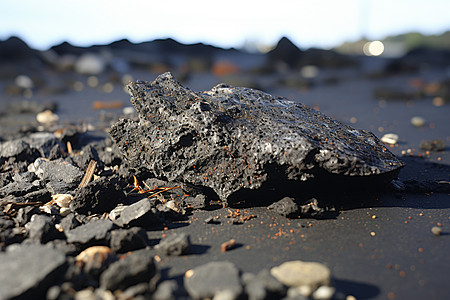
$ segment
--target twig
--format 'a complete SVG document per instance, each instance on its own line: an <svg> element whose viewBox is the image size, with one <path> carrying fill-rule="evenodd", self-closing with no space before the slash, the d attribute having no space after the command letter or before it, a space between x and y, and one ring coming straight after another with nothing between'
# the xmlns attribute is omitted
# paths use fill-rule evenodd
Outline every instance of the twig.
<svg viewBox="0 0 450 300"><path fill-rule="evenodd" d="M79 188L87 186L91 179L93 175L97 164L96 161L92 160L91 160L89 164L87 170L86 168L86 173L78 187Z"/></svg>

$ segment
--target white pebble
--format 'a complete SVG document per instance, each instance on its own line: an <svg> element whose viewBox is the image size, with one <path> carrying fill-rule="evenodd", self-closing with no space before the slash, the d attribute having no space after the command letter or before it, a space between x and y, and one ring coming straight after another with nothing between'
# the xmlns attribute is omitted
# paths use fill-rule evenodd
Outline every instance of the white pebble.
<svg viewBox="0 0 450 300"><path fill-rule="evenodd" d="M386 133L381 139L382 142L386 144L390 144L392 145L397 143L399 138L399 136L397 134L393 133Z"/></svg>
<svg viewBox="0 0 450 300"><path fill-rule="evenodd" d="M410 121L411 121L411 124L417 127L421 127L425 125L425 121L426 122L424 118L419 116L414 116L416 117L412 117Z"/></svg>
<svg viewBox="0 0 450 300"><path fill-rule="evenodd" d="M61 208L68 208L71 201L73 200L73 196L69 194L56 194L52 196L52 200Z"/></svg>
<svg viewBox="0 0 450 300"><path fill-rule="evenodd" d="M15 79L15 81L14 81L17 86L26 89L32 89L34 86L33 80L28 76L26 75L18 75Z"/></svg>
<svg viewBox="0 0 450 300"><path fill-rule="evenodd" d="M57 122L59 120L59 116L51 111L50 110L46 110L42 112L37 114L36 117L37 121L40 123L45 124L49 124Z"/></svg>
<svg viewBox="0 0 450 300"><path fill-rule="evenodd" d="M81 74L93 75L97 75L101 74L104 70L106 66L106 64L104 60L101 56L91 53L88 53L84 54L77 60L75 64L75 71Z"/></svg>
<svg viewBox="0 0 450 300"><path fill-rule="evenodd" d="M321 286L312 294L313 298L313 299L320 300L327 300L332 298L335 292L335 288L334 287L326 286Z"/></svg>

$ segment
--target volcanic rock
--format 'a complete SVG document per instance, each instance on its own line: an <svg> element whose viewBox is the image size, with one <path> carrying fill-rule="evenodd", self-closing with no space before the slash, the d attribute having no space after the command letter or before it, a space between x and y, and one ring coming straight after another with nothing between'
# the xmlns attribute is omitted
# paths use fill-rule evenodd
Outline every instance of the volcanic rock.
<svg viewBox="0 0 450 300"><path fill-rule="evenodd" d="M157 288L152 296L152 299L159 300L179 299L183 299L187 298L186 292L181 288L176 280L166 280L158 284Z"/></svg>
<svg viewBox="0 0 450 300"><path fill-rule="evenodd" d="M0 299L10 299L16 297L23 299L42 299L45 294L47 288L58 279L63 274L66 258L64 254L52 248L39 245L29 245L25 246L18 246L5 253L0 253L0 264L2 267L2 272L0 272Z"/></svg>
<svg viewBox="0 0 450 300"><path fill-rule="evenodd" d="M35 214L31 218L30 222L29 222L24 226L27 231L28 237L33 240L35 240L41 243L46 243L46 242L56 238L59 236L59 233L54 226L54 222L52 218L48 216Z"/></svg>
<svg viewBox="0 0 450 300"><path fill-rule="evenodd" d="M242 280L245 284L245 289L249 299L255 300L260 299L281 299L285 296L286 292L286 287L280 282L270 274L269 270L264 269L256 275L249 273L243 273Z"/></svg>
<svg viewBox="0 0 450 300"><path fill-rule="evenodd" d="M84 174L79 168L68 163L61 159L53 161L49 161L42 158L38 158L31 166L30 164L29 170L33 171L40 179L47 183L51 183L53 187L58 186L57 193L65 193L73 189L80 183L82 178Z"/></svg>
<svg viewBox="0 0 450 300"><path fill-rule="evenodd" d="M159 222L159 218L156 214L155 203L147 198L145 198L129 206L127 206L121 211L120 215L121 216L114 221L117 225L121 227L132 226L148 226Z"/></svg>
<svg viewBox="0 0 450 300"><path fill-rule="evenodd" d="M124 258L111 264L100 276L100 287L113 291L118 289L123 290L131 286L144 282L148 283L157 273L157 269L153 258L152 251L148 249L135 251L128 255Z"/></svg>
<svg viewBox="0 0 450 300"><path fill-rule="evenodd" d="M189 253L191 243L190 242L190 236L184 233L180 234L172 234L164 238L159 244L155 246L155 249L164 253L167 255L171 255L178 256Z"/></svg>
<svg viewBox="0 0 450 300"><path fill-rule="evenodd" d="M70 209L82 214L101 213L111 210L123 197L122 186L123 182L121 183L117 174L109 177L101 177L91 182L86 186L76 189L73 201L70 204Z"/></svg>
<svg viewBox="0 0 450 300"><path fill-rule="evenodd" d="M297 213L299 209L298 205L295 203L295 199L294 199L290 197L285 197L280 200L274 203L267 207L270 210L272 210L281 215L286 217Z"/></svg>
<svg viewBox="0 0 450 300"><path fill-rule="evenodd" d="M196 299L213 298L214 295L222 291L232 291L238 296L242 291L242 287L239 276L239 271L233 263L226 261L221 261L219 262L211 262L197 267L186 272L184 279L184 284L187 291L192 298Z"/></svg>
<svg viewBox="0 0 450 300"><path fill-rule="evenodd" d="M129 229L123 229L113 230L111 233L111 237L110 246L113 251L117 253L123 253L140 249L147 247L147 241L146 232L141 228L137 227L133 227Z"/></svg>
<svg viewBox="0 0 450 300"><path fill-rule="evenodd" d="M92 242L107 244L107 240L109 240L109 231L112 230L114 225L111 221L107 220L99 219L101 220L93 220L86 224L77 227L69 231L65 232L67 239L67 243L75 243L86 244Z"/></svg>
<svg viewBox="0 0 450 300"><path fill-rule="evenodd" d="M348 183L350 177L376 179L384 182L395 178L403 165L372 133L345 125L303 105L256 90L235 87L219 84L209 91L197 93L185 88L169 73L164 73L151 83L139 81L128 85L132 103L139 114L139 121L123 118L112 127L110 134L117 143L132 169L162 179L211 188L224 201L240 189L258 189L264 185L281 188L282 184L313 180L332 183L339 177Z"/></svg>
<svg viewBox="0 0 450 300"><path fill-rule="evenodd" d="M71 230L80 225L80 223L77 219L75 214L74 213L70 213L62 219L61 218L60 225L60 226L63 231L63 232L67 232Z"/></svg>

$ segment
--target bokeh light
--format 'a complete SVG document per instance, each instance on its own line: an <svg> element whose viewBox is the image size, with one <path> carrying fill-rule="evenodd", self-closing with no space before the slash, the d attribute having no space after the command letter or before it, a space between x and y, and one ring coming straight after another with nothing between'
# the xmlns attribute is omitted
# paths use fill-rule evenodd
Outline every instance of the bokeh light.
<svg viewBox="0 0 450 300"><path fill-rule="evenodd" d="M384 51L384 44L380 41L374 41L370 42L367 42L363 47L363 51L366 56L377 56L381 55Z"/></svg>

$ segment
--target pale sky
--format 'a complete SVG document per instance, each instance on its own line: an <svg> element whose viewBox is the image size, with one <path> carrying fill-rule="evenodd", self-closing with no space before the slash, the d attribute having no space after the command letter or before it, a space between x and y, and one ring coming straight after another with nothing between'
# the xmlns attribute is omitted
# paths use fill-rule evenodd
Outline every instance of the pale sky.
<svg viewBox="0 0 450 300"><path fill-rule="evenodd" d="M156 1L126 0L0 0L0 40L4 40L13 35L21 37L32 47L43 50L65 41L81 46L109 43L119 39L126 38L133 42L139 42L170 37L184 43L202 42L222 47L242 47L247 40L270 45L276 43L282 36L286 36L302 48L317 47L331 48L345 41L355 41L364 35L371 39L380 39L390 35L413 31L417 31L427 34L439 34L450 29L450 0L277 0L267 1L225 0L221 1L189 0L160 0Z"/></svg>

